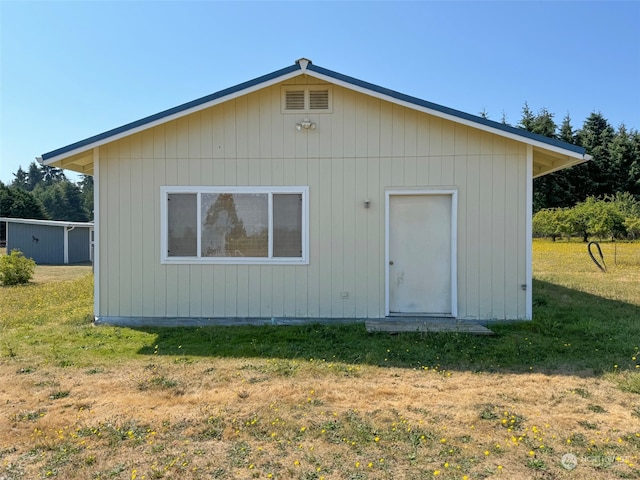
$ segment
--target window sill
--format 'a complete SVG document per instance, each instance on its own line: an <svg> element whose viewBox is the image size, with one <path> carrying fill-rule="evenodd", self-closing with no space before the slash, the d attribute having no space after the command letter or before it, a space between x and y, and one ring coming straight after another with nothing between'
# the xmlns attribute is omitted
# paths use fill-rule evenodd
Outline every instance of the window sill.
<svg viewBox="0 0 640 480"><path fill-rule="evenodd" d="M162 258L160 263L163 265L309 265L308 259L302 258L280 258L276 259L260 258L241 258L237 257L215 258L194 258L177 257L173 258Z"/></svg>

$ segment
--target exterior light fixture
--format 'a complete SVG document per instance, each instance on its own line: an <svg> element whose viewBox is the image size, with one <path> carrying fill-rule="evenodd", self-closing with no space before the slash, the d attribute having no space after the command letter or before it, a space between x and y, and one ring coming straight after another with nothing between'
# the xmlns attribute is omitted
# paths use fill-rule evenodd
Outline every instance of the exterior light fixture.
<svg viewBox="0 0 640 480"><path fill-rule="evenodd" d="M364 208L370 208L371 202L369 199L366 199L364 202Z"/></svg>
<svg viewBox="0 0 640 480"><path fill-rule="evenodd" d="M311 122L308 118L307 118L303 120L303 121L296 124L296 128L298 131L307 130L313 130L316 128L316 124Z"/></svg>

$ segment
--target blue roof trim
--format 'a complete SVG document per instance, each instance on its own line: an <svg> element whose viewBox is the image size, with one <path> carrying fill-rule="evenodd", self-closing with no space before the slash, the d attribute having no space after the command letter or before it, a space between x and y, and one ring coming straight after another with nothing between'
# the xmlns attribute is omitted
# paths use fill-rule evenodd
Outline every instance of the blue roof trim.
<svg viewBox="0 0 640 480"><path fill-rule="evenodd" d="M551 138L522 129L453 109L404 94L382 87L317 66L313 64L309 64L307 69L332 78L406 102L413 104L486 126L551 145L584 155L586 151L585 148L556 139Z"/></svg>
<svg viewBox="0 0 640 480"><path fill-rule="evenodd" d="M164 118L232 94L288 74L301 69L300 64L296 64L242 83L172 108L102 133L41 155L43 161L108 138L156 121Z"/></svg>
<svg viewBox="0 0 640 480"><path fill-rule="evenodd" d="M320 67L310 62L307 66L307 70L374 92L405 102L426 108L498 130L584 155L585 148L521 129L430 102L414 97ZM41 156L43 161L47 160L94 143L154 122L173 115L258 85L302 69L297 61L294 65L273 72L169 109L136 121L46 153Z"/></svg>

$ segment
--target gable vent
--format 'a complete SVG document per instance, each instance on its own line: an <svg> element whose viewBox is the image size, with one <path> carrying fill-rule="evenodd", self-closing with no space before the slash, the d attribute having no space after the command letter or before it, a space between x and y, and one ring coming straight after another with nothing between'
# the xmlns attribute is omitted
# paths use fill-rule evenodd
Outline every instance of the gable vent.
<svg viewBox="0 0 640 480"><path fill-rule="evenodd" d="M305 110L305 90L291 90L286 92L285 105L286 110Z"/></svg>
<svg viewBox="0 0 640 480"><path fill-rule="evenodd" d="M332 113L332 85L281 85L281 105L282 113L288 113L292 114L303 113Z"/></svg>
<svg viewBox="0 0 640 480"><path fill-rule="evenodd" d="M329 106L329 90L311 90L309 93L309 99L310 101L309 106L310 110L327 110Z"/></svg>

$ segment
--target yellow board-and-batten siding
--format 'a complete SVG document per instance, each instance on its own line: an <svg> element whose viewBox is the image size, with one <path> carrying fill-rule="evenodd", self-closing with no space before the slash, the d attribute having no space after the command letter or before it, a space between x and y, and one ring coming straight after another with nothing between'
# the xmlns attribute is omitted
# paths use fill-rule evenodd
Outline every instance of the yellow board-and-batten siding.
<svg viewBox="0 0 640 480"><path fill-rule="evenodd" d="M458 318L525 318L526 293L520 286L526 283L526 145L337 86L332 85L332 113L282 114L280 85L274 85L99 147L100 269L100 317L329 317L376 318L385 316L384 263L384 189L454 186L458 192ZM309 185L309 265L164 265L160 263L160 187L191 185ZM296 131L295 124L307 116L318 126L312 131ZM300 76L286 83L318 85L320 81ZM371 200L371 207L364 209L364 200Z"/></svg>

